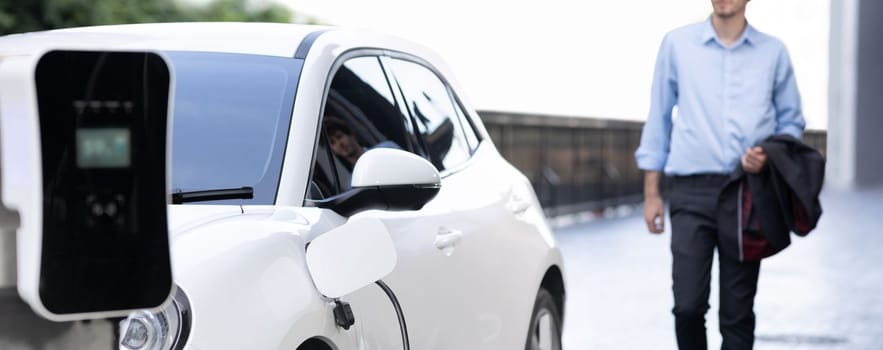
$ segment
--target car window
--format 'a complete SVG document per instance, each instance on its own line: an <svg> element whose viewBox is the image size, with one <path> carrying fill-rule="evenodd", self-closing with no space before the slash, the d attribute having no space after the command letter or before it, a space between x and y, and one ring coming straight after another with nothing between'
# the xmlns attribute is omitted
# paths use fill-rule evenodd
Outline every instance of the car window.
<svg viewBox="0 0 883 350"><path fill-rule="evenodd" d="M172 187L174 192L214 189L240 188L246 186L254 187L254 198L249 200L228 200L197 203L232 204L274 204L289 127L295 88L302 61L288 58L235 54L180 52L169 52L168 56L172 64L176 81L172 138Z"/></svg>
<svg viewBox="0 0 883 350"><path fill-rule="evenodd" d="M469 158L471 153L453 102L450 97L445 83L432 71L425 67L413 62L397 59L388 60L393 74L401 89L411 115L424 142L429 159L440 171L458 166Z"/></svg>
<svg viewBox="0 0 883 350"><path fill-rule="evenodd" d="M455 102L454 104L458 119L463 130L465 135L468 146L471 151L475 151L477 149L480 139L466 113L463 109L460 104Z"/></svg>
<svg viewBox="0 0 883 350"><path fill-rule="evenodd" d="M335 73L330 86L323 112L320 132L309 195L310 199L320 199L332 196L348 189L350 185L352 169L360 156L368 150L376 148L392 148L413 151L416 146L415 140L409 137L406 126L407 118L402 113L394 98L388 82L376 56L365 56L347 60Z"/></svg>

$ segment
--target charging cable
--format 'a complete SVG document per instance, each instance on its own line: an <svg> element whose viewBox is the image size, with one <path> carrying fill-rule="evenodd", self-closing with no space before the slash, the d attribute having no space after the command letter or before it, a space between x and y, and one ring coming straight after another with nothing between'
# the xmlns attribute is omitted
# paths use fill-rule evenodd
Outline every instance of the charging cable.
<svg viewBox="0 0 883 350"><path fill-rule="evenodd" d="M393 305L395 309L399 323L402 337L402 341L404 350L410 350L409 342L409 338L406 325L404 316L400 305L396 297L393 292L381 279L375 282L386 294L389 298Z"/></svg>

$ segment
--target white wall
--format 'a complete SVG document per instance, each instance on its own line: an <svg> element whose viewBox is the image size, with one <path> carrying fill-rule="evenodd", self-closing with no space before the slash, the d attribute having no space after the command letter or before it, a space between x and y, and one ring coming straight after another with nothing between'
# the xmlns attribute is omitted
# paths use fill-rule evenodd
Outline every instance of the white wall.
<svg viewBox="0 0 883 350"><path fill-rule="evenodd" d="M879 155L883 146L883 99L883 41L879 33L883 33L883 22L878 20L883 13L883 3L878 0L840 0L833 2L831 22L830 96L831 104L829 121L827 183L840 188L857 188L883 185L883 158Z"/></svg>

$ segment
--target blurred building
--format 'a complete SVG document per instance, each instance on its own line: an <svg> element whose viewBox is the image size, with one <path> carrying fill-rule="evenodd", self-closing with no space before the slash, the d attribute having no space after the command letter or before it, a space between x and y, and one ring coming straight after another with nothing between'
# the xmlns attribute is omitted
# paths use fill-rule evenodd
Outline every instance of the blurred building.
<svg viewBox="0 0 883 350"><path fill-rule="evenodd" d="M879 19L883 14L883 0L831 0L831 23L829 73L828 164L826 178L829 185L841 188L860 188L883 184L883 134L883 66L883 23Z"/></svg>

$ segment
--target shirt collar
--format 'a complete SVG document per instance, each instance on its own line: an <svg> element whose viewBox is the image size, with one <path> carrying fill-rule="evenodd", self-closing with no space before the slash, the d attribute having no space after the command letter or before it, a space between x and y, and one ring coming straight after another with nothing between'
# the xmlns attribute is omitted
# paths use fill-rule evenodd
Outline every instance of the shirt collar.
<svg viewBox="0 0 883 350"><path fill-rule="evenodd" d="M711 16L705 22L703 26L703 30L701 38L703 44L706 44L711 41L715 41L723 46L722 41L721 43L713 26ZM755 29L747 22L746 26L741 36L730 48L734 48L746 43L752 45L755 41Z"/></svg>

